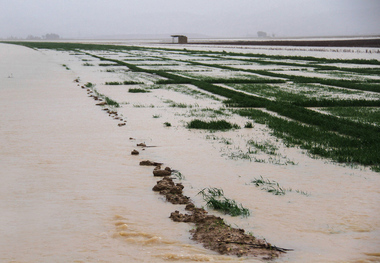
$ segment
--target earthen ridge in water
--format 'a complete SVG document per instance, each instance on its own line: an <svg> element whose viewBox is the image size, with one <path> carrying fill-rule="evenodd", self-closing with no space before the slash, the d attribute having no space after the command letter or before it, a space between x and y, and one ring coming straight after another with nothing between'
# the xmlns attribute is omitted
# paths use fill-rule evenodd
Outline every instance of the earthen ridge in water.
<svg viewBox="0 0 380 263"><path fill-rule="evenodd" d="M195 223L196 228L190 231L192 235L192 239L200 243L206 248L217 252L223 255L231 255L241 257L257 257L265 260L269 260L277 258L282 254L289 250L274 246L264 240L258 239L252 235L246 234L244 229L239 229L233 228L224 222L223 218L212 215L208 215L208 212L202 208L197 208L191 201L189 197L183 195L184 186L180 183L174 183L173 178L164 175L163 179L159 180L152 190L158 192L166 197L167 201L173 204L182 204L187 206L185 208L190 214L183 214L177 211L171 213L170 218L175 222Z"/></svg>

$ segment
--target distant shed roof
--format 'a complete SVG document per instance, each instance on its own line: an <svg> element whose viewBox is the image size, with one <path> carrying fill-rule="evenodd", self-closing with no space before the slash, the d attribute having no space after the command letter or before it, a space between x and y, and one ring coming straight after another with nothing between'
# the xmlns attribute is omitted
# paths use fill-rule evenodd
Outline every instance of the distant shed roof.
<svg viewBox="0 0 380 263"><path fill-rule="evenodd" d="M173 42L174 44L174 39L177 38L178 38L178 44L186 44L188 43L188 39L187 36L183 35L171 35L172 39L173 37Z"/></svg>

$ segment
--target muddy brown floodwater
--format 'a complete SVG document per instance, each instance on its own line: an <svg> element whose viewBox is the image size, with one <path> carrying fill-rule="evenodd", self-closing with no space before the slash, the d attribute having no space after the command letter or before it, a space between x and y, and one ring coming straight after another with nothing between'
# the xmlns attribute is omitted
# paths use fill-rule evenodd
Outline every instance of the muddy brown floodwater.
<svg viewBox="0 0 380 263"><path fill-rule="evenodd" d="M281 148L282 153L296 165L280 165L227 158L225 153L249 139L263 140L270 137L267 127L255 123L254 128L212 133L188 130L185 126L189 109L167 107L162 101L166 99L215 108L222 107L221 102L208 98L200 100L170 90L155 90L146 94L131 94L122 88L103 85L105 81L115 80L117 73L111 77L99 67L82 67L83 61L65 52L38 50L7 44L0 44L0 167L0 262L174 262L210 261L219 262L263 262L253 257L224 256L207 249L192 239L191 232L195 231L193 224L172 221L169 217L172 212L187 213L184 206L169 204L164 196L152 190L158 179L153 176L151 167L138 165L143 160L154 160L181 172L183 179L174 181L184 186L183 193L199 208L206 205L198 192L206 187L216 187L224 190L225 196L242 204L252 212L249 217L232 217L207 209L208 214L224 218L226 223L277 246L295 250L279 256L274 262L380 262L380 175L363 167L350 168L319 159L313 159L297 148ZM92 81L100 92L125 103L117 111L119 116L126 120L126 125L117 125L122 122L102 110L81 85ZM250 181L261 176L277 181L285 188L294 190L283 196L273 195L256 187ZM232 115L230 119L243 127L247 119ZM295 190L302 190L310 195L299 194ZM172 127L165 127L164 122L170 122ZM139 155L131 155L132 150L137 150ZM232 146L220 142L233 141ZM136 145L143 142L146 147ZM74 82L79 76L80 82Z"/></svg>

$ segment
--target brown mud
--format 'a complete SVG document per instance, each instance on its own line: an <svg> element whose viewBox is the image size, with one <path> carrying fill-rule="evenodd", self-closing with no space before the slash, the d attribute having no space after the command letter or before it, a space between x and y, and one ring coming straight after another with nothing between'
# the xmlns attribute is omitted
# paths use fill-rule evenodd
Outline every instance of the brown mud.
<svg viewBox="0 0 380 263"><path fill-rule="evenodd" d="M134 149L131 153L131 155L139 155L139 151L138 151Z"/></svg>
<svg viewBox="0 0 380 263"><path fill-rule="evenodd" d="M180 183L174 183L173 178L166 176L161 180L151 190L158 192L166 197L167 201L173 204L181 204L186 205L185 209L190 213L184 214L177 211L171 213L170 218L175 222L195 223L196 228L190 231L192 235L192 239L200 243L206 248L217 252L223 255L232 255L240 257L256 257L264 260L268 260L278 258L282 253L286 253L287 249L279 248L268 243L264 240L258 239L252 235L246 234L244 229L240 229L234 228L224 222L223 218L212 215L208 215L208 212L202 208L197 208L191 201L189 197L183 195L184 186Z"/></svg>
<svg viewBox="0 0 380 263"><path fill-rule="evenodd" d="M186 205L190 203L190 198L186 196L183 195L182 191L184 187L181 183L174 184L173 179L168 177L164 177L162 180L158 181L156 185L154 186L152 190L155 191L159 192L160 194L165 196L167 201L173 204L181 204Z"/></svg>
<svg viewBox="0 0 380 263"><path fill-rule="evenodd" d="M158 166L162 165L162 163L154 162L153 162L149 160L144 160L146 161L141 161L140 164L142 166Z"/></svg>
<svg viewBox="0 0 380 263"><path fill-rule="evenodd" d="M170 176L172 172L172 170L168 167L164 168L166 169L161 169L161 168L160 164L159 166L156 166L153 171L153 175L156 176L162 177L163 176Z"/></svg>

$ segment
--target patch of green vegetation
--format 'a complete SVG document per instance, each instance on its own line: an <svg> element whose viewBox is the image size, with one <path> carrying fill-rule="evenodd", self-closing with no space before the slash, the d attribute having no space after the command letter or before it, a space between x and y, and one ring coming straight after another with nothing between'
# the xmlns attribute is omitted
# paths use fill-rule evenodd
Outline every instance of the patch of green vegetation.
<svg viewBox="0 0 380 263"><path fill-rule="evenodd" d="M151 117L156 118L160 118L162 116L158 114L156 114Z"/></svg>
<svg viewBox="0 0 380 263"><path fill-rule="evenodd" d="M227 145L232 145L232 143L231 139L222 138L221 137L220 142Z"/></svg>
<svg viewBox="0 0 380 263"><path fill-rule="evenodd" d="M89 82L87 82L84 86L88 88L91 88L95 86L93 83Z"/></svg>
<svg viewBox="0 0 380 263"><path fill-rule="evenodd" d="M253 128L253 123L251 122L246 122L244 126L244 128Z"/></svg>
<svg viewBox="0 0 380 263"><path fill-rule="evenodd" d="M257 117L264 121L267 126L273 130L273 135L283 139L284 143L288 146L292 146L297 145L306 150L313 155L316 155L331 159L338 162L351 164L355 163L365 165L375 166L380 164L380 155L377 153L380 148L379 128L362 124L349 122L343 122L343 119L339 122L329 118L330 116L324 115L324 120L318 119L307 121L313 125L305 125L301 123L276 117L264 112L257 110L248 109L238 111L241 116L251 117L254 121ZM314 116L312 114L309 118Z"/></svg>
<svg viewBox="0 0 380 263"><path fill-rule="evenodd" d="M154 83L157 84L190 84L191 82L191 80L190 79L186 79L182 77L178 78L172 77L172 78L164 80L165 79L158 80ZM174 76L177 76L173 74L171 74Z"/></svg>
<svg viewBox="0 0 380 263"><path fill-rule="evenodd" d="M137 64L140 66L150 66L148 67L153 66L177 66L180 64L176 63L171 63L173 64L165 63L167 64L159 63L148 63L144 64ZM145 59L144 61L146 61Z"/></svg>
<svg viewBox="0 0 380 263"><path fill-rule="evenodd" d="M270 179L264 179L261 175L259 179L255 179L250 182L256 185L256 187L266 186L264 187L262 187L261 190L264 190L275 195L285 195L285 190L281 187L280 187L278 182L272 181L268 180Z"/></svg>
<svg viewBox="0 0 380 263"><path fill-rule="evenodd" d="M82 66L95 66L95 65L87 62L85 63L83 63Z"/></svg>
<svg viewBox="0 0 380 263"><path fill-rule="evenodd" d="M323 108L322 110L330 113L336 116L342 117L348 119L363 123L373 124L379 126L380 126L380 108L368 107L332 107L330 108Z"/></svg>
<svg viewBox="0 0 380 263"><path fill-rule="evenodd" d="M216 188L210 187L212 188L205 188L201 190L198 194L198 195L202 195L202 197L210 197L208 196L215 197L220 197L224 196L224 191L222 189Z"/></svg>
<svg viewBox="0 0 380 263"><path fill-rule="evenodd" d="M268 141L264 141L263 143L258 143L258 142L253 140L249 140L248 142L247 140L247 144L254 147L267 154L272 155L276 155L276 151L278 150L278 147L277 147Z"/></svg>
<svg viewBox="0 0 380 263"><path fill-rule="evenodd" d="M193 105L182 103L177 103L173 102L168 106L176 108L192 108L193 106Z"/></svg>
<svg viewBox="0 0 380 263"><path fill-rule="evenodd" d="M143 84L142 82L130 81L125 81L121 82L115 81L111 81L113 82L105 82L105 85L134 85Z"/></svg>
<svg viewBox="0 0 380 263"><path fill-rule="evenodd" d="M229 112L226 109L222 108L218 109L208 108L200 108L198 109L193 109L188 112L189 113L184 116L190 117L207 118L215 119L221 116L230 116Z"/></svg>
<svg viewBox="0 0 380 263"><path fill-rule="evenodd" d="M171 123L167 122L165 122L164 125L166 127L171 127L172 126Z"/></svg>
<svg viewBox="0 0 380 263"><path fill-rule="evenodd" d="M226 155L229 158L235 160L249 160L250 162L254 161L255 162L261 163L265 163L265 160L259 159L258 159L252 154L256 154L259 152L256 150L254 150L250 148L247 148L249 149L245 152L240 149L237 150L239 151L232 152L227 154L223 154L222 156Z"/></svg>
<svg viewBox="0 0 380 263"><path fill-rule="evenodd" d="M118 64L108 63L100 63L99 66L107 67L112 66L120 66Z"/></svg>
<svg viewBox="0 0 380 263"><path fill-rule="evenodd" d="M251 162L262 163L269 163L275 165L298 165L294 161L289 159L285 156L276 153L272 154L273 155L269 154L269 158L260 158L256 155L260 153L260 150L254 147L247 147L247 149L242 150L239 146L225 149L223 154L222 155L222 156L226 156L230 159L235 160L247 160Z"/></svg>
<svg viewBox="0 0 380 263"><path fill-rule="evenodd" d="M173 171L172 171L171 175L175 177L180 180L184 180L185 178L185 176L180 172L175 170Z"/></svg>
<svg viewBox="0 0 380 263"><path fill-rule="evenodd" d="M207 134L205 138L208 140L217 140L220 138L212 134L210 135L211 134Z"/></svg>
<svg viewBox="0 0 380 263"><path fill-rule="evenodd" d="M195 119L188 123L187 128L193 129L197 129L216 130L222 130L237 129L241 128L236 124L232 124L224 120L214 121L212 121L208 122Z"/></svg>
<svg viewBox="0 0 380 263"><path fill-rule="evenodd" d="M255 84L228 84L235 89L244 91L256 95L264 97L271 100L275 100L277 102L285 102L304 107L320 107L335 106L333 107L342 106L380 106L380 100L375 100L376 97L380 97L373 94L368 94L365 96L362 91L337 88L325 85L307 84L288 84L279 86L275 85ZM343 95L360 95L369 99L351 99L347 98Z"/></svg>
<svg viewBox="0 0 380 263"><path fill-rule="evenodd" d="M89 82L84 85L87 87L92 88L92 91L100 98L104 99L108 106L109 105L117 108L121 106L120 105L119 103L104 95L104 94L99 93L95 87L94 89L95 85L90 82Z"/></svg>
<svg viewBox="0 0 380 263"><path fill-rule="evenodd" d="M63 68L64 66L66 70L70 70L70 69L66 64L62 64Z"/></svg>
<svg viewBox="0 0 380 263"><path fill-rule="evenodd" d="M212 109L204 108L195 108L190 110L185 112L186 113L178 114L178 115L187 117L196 118L209 118L213 119L217 118L221 116L226 116L229 114L227 113L223 114L219 114L217 109L215 113Z"/></svg>
<svg viewBox="0 0 380 263"><path fill-rule="evenodd" d="M262 190L266 191L275 195L285 195L287 191L288 192L294 192L307 196L311 195L310 194L304 191L300 190L294 190L290 188L288 189L286 189L280 186L279 183L273 180L265 179L261 176L260 177L260 178L252 180L251 183L255 184L256 187L261 187L261 191Z"/></svg>
<svg viewBox="0 0 380 263"><path fill-rule="evenodd" d="M145 89L137 88L131 88L127 91L130 93L148 93L152 91L150 91Z"/></svg>
<svg viewBox="0 0 380 263"><path fill-rule="evenodd" d="M143 82L133 81L123 81L123 85L134 85L145 84Z"/></svg>
<svg viewBox="0 0 380 263"><path fill-rule="evenodd" d="M303 61L327 64L328 63L340 63L357 64L380 65L380 61L373 59L369 60L365 59L337 59L321 58L309 56L296 56L274 55L259 54L249 53L244 53L228 52L228 55L234 57L248 57L264 59L269 59L277 61L280 60L292 60ZM215 51L189 51L193 54L219 55L224 55L227 53Z"/></svg>
<svg viewBox="0 0 380 263"><path fill-rule="evenodd" d="M224 193L222 189L214 188L204 188L197 194L202 195L202 196L205 201L207 206L214 209L230 215L233 216L242 216L246 217L250 215L250 213L249 209L243 207L242 204L237 204L235 200L229 199L225 197L224 198Z"/></svg>
<svg viewBox="0 0 380 263"><path fill-rule="evenodd" d="M111 106L118 107L120 107L119 103L106 96L104 98L107 104Z"/></svg>
<svg viewBox="0 0 380 263"><path fill-rule="evenodd" d="M378 68L345 68L339 67L338 70L348 72L350 73L354 72L355 73L359 73L367 75L376 75L376 76L380 75L380 69Z"/></svg>
<svg viewBox="0 0 380 263"><path fill-rule="evenodd" d="M105 85L120 85L124 84L121 82L114 81L110 82L105 82Z"/></svg>
<svg viewBox="0 0 380 263"><path fill-rule="evenodd" d="M352 89L376 92L380 93L380 83L378 83L378 80L355 81L353 80L337 79L323 78L311 77L291 75L284 74L267 71L259 70L248 70L248 71L263 75L275 77L284 78L294 82L295 83L317 83L332 86L345 88Z"/></svg>
<svg viewBox="0 0 380 263"><path fill-rule="evenodd" d="M285 83L286 81L282 79L268 78L259 78L261 77L255 78L249 78L251 79L243 78L230 78L226 79L222 78L213 78L207 77L209 78L201 78L202 81L204 81L208 83Z"/></svg>

